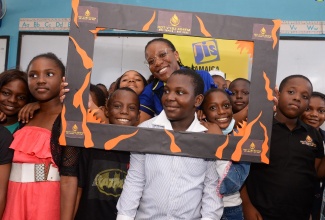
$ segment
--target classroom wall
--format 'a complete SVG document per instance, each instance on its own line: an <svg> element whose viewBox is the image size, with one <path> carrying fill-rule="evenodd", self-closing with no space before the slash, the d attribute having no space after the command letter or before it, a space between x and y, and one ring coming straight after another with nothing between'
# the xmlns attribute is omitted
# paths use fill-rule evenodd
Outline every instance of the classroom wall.
<svg viewBox="0 0 325 220"><path fill-rule="evenodd" d="M144 0L112 0L108 1L102 0L98 2L107 2L157 8L162 8L176 10L193 11L220 14L251 17L272 18L286 20L325 21L325 2L320 2L313 0L288 0L284 1L276 0L269 1L261 0L226 0L228 1L220 0L166 0L162 1ZM0 35L10 35L9 58L7 68L14 68L16 64L19 24L19 18L70 18L71 12L71 0L27 0L6 0L7 6L7 12L2 22L0 29ZM325 37L325 35L315 35L315 37Z"/></svg>

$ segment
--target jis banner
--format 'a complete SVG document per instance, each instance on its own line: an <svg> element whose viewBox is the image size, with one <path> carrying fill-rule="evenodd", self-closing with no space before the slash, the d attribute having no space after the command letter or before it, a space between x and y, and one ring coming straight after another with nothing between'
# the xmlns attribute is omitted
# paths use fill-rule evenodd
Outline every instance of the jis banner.
<svg viewBox="0 0 325 220"><path fill-rule="evenodd" d="M218 69L226 74L226 79L233 80L239 77L250 79L250 77L252 62L254 46L253 42L234 40L229 40L209 38L170 35L164 34L164 38L169 39L175 46L180 55L181 60L183 64L196 70L205 70L209 72L214 69Z"/></svg>

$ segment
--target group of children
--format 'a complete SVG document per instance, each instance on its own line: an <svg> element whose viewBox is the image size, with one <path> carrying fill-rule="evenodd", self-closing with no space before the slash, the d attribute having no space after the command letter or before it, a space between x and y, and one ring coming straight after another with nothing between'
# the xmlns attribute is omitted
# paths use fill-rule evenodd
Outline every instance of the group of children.
<svg viewBox="0 0 325 220"><path fill-rule="evenodd" d="M17 70L0 73L0 172L0 218L5 219L160 219L225 219L289 219L309 219L311 212L316 188L320 188L317 175L325 177L325 165L321 161L324 155L323 140L319 128L325 119L325 99L322 93L313 93L312 84L305 76L293 75L282 80L277 96L278 100L272 130L270 158L270 165L220 160L211 160L186 157L85 149L71 146L61 147L58 142L60 131L60 114L62 107L60 95L65 69L61 61L54 54L48 53L33 57L27 69L27 75ZM249 80L240 78L232 81L227 91L216 87L210 74L203 71L198 73L182 65L178 52L171 42L161 37L149 42L145 49L145 56L150 70L155 77L149 85L141 74L135 71L128 71L122 75L116 83L116 89L105 102L105 94L95 86L90 84L89 109L100 109L96 116L107 123L125 126L135 126L180 131L203 132L227 135L231 135L236 127L235 113L243 119L247 117L249 90ZM31 100L37 101L37 110L25 125L19 123L19 111Z"/></svg>

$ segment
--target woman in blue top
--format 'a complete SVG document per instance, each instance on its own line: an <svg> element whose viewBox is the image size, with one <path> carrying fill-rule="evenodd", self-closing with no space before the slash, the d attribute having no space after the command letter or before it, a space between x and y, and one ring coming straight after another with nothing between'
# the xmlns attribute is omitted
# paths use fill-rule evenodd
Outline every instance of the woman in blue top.
<svg viewBox="0 0 325 220"><path fill-rule="evenodd" d="M161 98L163 93L163 89L165 84L167 80L173 72L182 68L185 68L180 59L179 54L176 50L175 46L168 40L164 38L155 38L147 43L145 50L145 55L146 63L148 66L155 79L151 83L147 85L141 95L139 96L140 100L140 122L147 120L159 114L162 110ZM212 78L208 72L200 70L195 72L197 72L202 78L205 84L204 91L205 92L211 88L215 88L216 86Z"/></svg>

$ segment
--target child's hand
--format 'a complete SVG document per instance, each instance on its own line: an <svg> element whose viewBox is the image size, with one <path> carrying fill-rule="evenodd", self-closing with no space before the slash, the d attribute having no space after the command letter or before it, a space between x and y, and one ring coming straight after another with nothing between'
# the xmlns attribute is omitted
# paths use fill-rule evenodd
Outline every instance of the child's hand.
<svg viewBox="0 0 325 220"><path fill-rule="evenodd" d="M207 118L206 117L202 110L198 110L197 112L197 116L199 121L203 121Z"/></svg>
<svg viewBox="0 0 325 220"><path fill-rule="evenodd" d="M251 204L246 204L244 205L243 203L243 209L244 219L251 220L263 220L262 216L261 215L257 209L250 203Z"/></svg>
<svg viewBox="0 0 325 220"><path fill-rule="evenodd" d="M205 133L216 134L223 134L220 128L217 124L208 122L209 121L203 120L199 122L209 130Z"/></svg>
<svg viewBox="0 0 325 220"><path fill-rule="evenodd" d="M103 111L99 108L95 109L88 109L87 120L88 122L99 123L103 123L108 124L108 120L105 115Z"/></svg>
<svg viewBox="0 0 325 220"><path fill-rule="evenodd" d="M276 108L278 104L278 99L277 98L279 94L279 91L277 85L274 90L275 96L273 96L273 103L274 101L273 111L276 112Z"/></svg>
<svg viewBox="0 0 325 220"><path fill-rule="evenodd" d="M65 98L65 93L69 92L69 88L65 88L68 86L68 82L65 81L65 76L64 78L63 76L62 81L60 85L61 89L60 91L60 95L59 93L61 103L63 103L63 102Z"/></svg>
<svg viewBox="0 0 325 220"><path fill-rule="evenodd" d="M247 106L235 114L233 114L233 118L235 119L236 123L235 127L237 127L239 124L239 122L245 121L247 120L248 112L248 104Z"/></svg>
<svg viewBox="0 0 325 220"><path fill-rule="evenodd" d="M206 119L206 117L202 110L198 110L197 113L198 120L199 120L201 124L207 128L209 130L205 133L218 134L223 134L220 128L217 124L208 122Z"/></svg>
<svg viewBox="0 0 325 220"><path fill-rule="evenodd" d="M101 123L109 124L109 120L108 119L105 115L104 111L104 107L102 106L100 107L99 108L99 109L94 115L96 118L101 120Z"/></svg>
<svg viewBox="0 0 325 220"><path fill-rule="evenodd" d="M2 122L6 120L6 115L4 113L0 111L0 121Z"/></svg>
<svg viewBox="0 0 325 220"><path fill-rule="evenodd" d="M18 121L21 121L23 123L28 123L29 121L29 119L33 118L34 112L38 110L40 107L39 103L37 102L32 102L34 103L29 103L27 104L19 111L18 116Z"/></svg>
<svg viewBox="0 0 325 220"><path fill-rule="evenodd" d="M88 105L89 117L91 118L87 118L87 121L90 121L95 122L95 121L100 123L104 123L108 124L108 119L105 114L105 107L103 106L98 107L93 101L91 95L89 95L89 100Z"/></svg>

